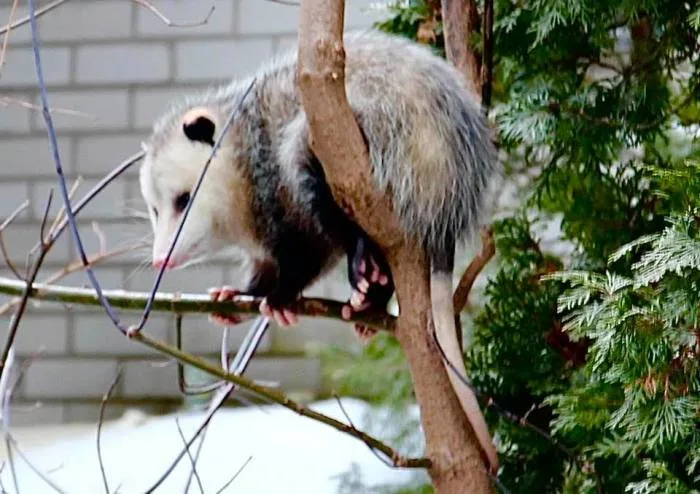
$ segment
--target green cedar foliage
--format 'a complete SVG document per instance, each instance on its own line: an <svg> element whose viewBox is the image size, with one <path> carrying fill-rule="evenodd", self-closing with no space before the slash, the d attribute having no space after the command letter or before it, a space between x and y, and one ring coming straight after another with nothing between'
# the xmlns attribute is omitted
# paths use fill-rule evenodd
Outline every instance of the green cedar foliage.
<svg viewBox="0 0 700 494"><path fill-rule="evenodd" d="M700 128L700 7L697 2L661 0L534 0L530 2L495 0L494 49L494 102L491 114L511 182L517 183L520 202L516 210L501 214L493 223L497 249L483 293L478 293L479 308L463 317L469 338L465 356L470 378L480 394L496 403L483 408L497 441L503 465L498 480L511 493L700 493L700 152L695 138ZM402 405L414 402L409 374L394 338L381 334L357 356L334 350L326 354L329 373L341 391L356 394L375 403L396 406L398 422ZM439 15L435 16L435 0L413 0L394 5L379 28L415 39L426 25L434 29L433 48L444 57ZM403 432L388 439L401 448L410 443L417 423L406 418ZM557 243L545 242L537 231L554 223L560 232ZM401 492L431 492L420 478L415 486L402 488ZM372 492L366 485L352 492Z"/></svg>

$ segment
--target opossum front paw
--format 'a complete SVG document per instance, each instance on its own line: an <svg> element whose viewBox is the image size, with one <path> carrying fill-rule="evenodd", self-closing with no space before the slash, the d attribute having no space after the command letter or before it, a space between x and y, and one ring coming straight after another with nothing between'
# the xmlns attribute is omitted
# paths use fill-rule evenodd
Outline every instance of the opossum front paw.
<svg viewBox="0 0 700 494"><path fill-rule="evenodd" d="M298 321L296 313L291 310L280 305L275 304L273 307L268 298L264 298L259 307L261 314L273 319L282 327L287 327L296 325Z"/></svg>
<svg viewBox="0 0 700 494"><path fill-rule="evenodd" d="M215 302L219 302L230 301L236 296L241 294L240 290L239 290L226 286L218 288L211 288L208 290L211 300ZM241 316L232 314L221 314L213 313L209 315L209 321L220 326L230 326L238 324L244 321L245 318Z"/></svg>

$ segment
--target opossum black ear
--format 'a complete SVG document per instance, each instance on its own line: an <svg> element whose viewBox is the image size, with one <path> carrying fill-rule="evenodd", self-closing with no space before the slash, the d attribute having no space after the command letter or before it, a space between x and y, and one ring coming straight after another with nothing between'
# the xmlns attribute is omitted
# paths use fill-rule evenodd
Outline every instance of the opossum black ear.
<svg viewBox="0 0 700 494"><path fill-rule="evenodd" d="M195 109L188 111L183 118L183 130L188 139L205 143L214 146L214 140L215 124L211 118L204 109Z"/></svg>

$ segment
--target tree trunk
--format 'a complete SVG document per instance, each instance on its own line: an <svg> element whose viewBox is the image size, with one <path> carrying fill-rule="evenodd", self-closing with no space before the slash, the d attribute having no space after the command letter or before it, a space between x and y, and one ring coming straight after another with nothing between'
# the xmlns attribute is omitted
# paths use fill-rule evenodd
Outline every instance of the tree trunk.
<svg viewBox="0 0 700 494"><path fill-rule="evenodd" d="M385 197L379 194L371 179L368 151L347 100L344 75L345 55L343 46L344 0L302 0L299 37L299 61L297 76L302 101L310 127L310 144L321 162L335 199L381 247L390 265L395 282L400 311L395 334L406 356L414 385L427 445L426 454L432 463L429 473L437 494L491 493L491 485L477 440L453 390L439 353L430 336L432 329L429 282L429 264L425 254L418 246L405 243L394 214Z"/></svg>

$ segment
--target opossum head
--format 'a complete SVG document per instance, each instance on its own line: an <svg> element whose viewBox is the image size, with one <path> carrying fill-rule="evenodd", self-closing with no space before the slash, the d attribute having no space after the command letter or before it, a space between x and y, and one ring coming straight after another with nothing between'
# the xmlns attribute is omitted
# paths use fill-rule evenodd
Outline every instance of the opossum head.
<svg viewBox="0 0 700 494"><path fill-rule="evenodd" d="M149 141L144 144L145 157L140 172L140 185L143 198L147 206L153 233L152 263L154 267L161 267L165 262L171 244L179 228L185 211L190 207L180 234L165 269L179 268L202 261L222 250L242 244L248 238L250 209L249 188L239 166L234 166L237 154L233 130L226 133L211 161L195 197L194 190L201 173L225 124L225 120L215 109L201 106L188 109L164 124L157 125Z"/></svg>

